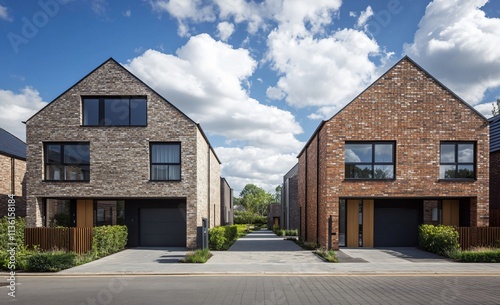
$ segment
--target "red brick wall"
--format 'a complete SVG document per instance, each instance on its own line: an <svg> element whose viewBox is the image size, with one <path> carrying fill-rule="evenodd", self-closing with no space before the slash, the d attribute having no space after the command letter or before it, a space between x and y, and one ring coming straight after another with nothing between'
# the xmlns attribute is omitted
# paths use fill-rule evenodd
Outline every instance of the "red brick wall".
<svg viewBox="0 0 500 305"><path fill-rule="evenodd" d="M492 213L495 211L500 211L500 151L498 151L490 154L490 215L490 226L495 225L500 223L500 212Z"/></svg>
<svg viewBox="0 0 500 305"><path fill-rule="evenodd" d="M334 232L338 231L337 212L339 197L407 197L411 198L436 197L477 197L477 210L471 205L471 225L487 226L487 220L479 216L488 214L489 188L489 129L487 121L462 102L409 60L405 58L362 93L350 104L323 125L319 132L320 144L320 208L320 242L325 246L327 241L327 220L330 215L334 215ZM381 141L379 140L396 141L396 157L395 180L387 181L344 181L344 153L346 141ZM477 141L477 181L451 182L439 181L440 141ZM299 158L299 202L302 207L306 192L309 203L316 203L316 134ZM315 211L308 214L308 239L315 241L316 215ZM307 191L303 182L307 168ZM304 157L307 151L307 166ZM335 235L334 248L337 241ZM314 235L309 232L312 228Z"/></svg>

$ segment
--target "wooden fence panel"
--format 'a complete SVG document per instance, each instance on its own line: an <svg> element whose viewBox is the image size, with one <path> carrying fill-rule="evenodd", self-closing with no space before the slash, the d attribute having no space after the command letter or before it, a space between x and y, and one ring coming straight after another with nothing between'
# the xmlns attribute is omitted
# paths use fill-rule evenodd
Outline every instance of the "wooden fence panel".
<svg viewBox="0 0 500 305"><path fill-rule="evenodd" d="M488 247L495 246L498 241L500 241L500 227L458 227L459 235L459 242L463 251L472 247L478 247L483 246Z"/></svg>
<svg viewBox="0 0 500 305"><path fill-rule="evenodd" d="M73 251L79 253L85 253L91 250L92 246L93 228L57 228L38 227L34 228L25 228L25 244L28 248L32 248L37 245L41 250L48 251L58 249L56 250Z"/></svg>
<svg viewBox="0 0 500 305"><path fill-rule="evenodd" d="M500 227L500 209L492 209L494 210L490 210L489 217L489 226L492 227Z"/></svg>

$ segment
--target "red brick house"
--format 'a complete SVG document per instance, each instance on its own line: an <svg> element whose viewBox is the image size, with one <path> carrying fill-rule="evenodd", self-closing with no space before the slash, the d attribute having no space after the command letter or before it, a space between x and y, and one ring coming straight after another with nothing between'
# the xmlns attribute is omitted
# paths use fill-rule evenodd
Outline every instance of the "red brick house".
<svg viewBox="0 0 500 305"><path fill-rule="evenodd" d="M298 190L300 217L300 235L302 239L336 249L340 246L355 247L417 246L418 224L427 223L461 226L488 226L489 208L489 121L471 107L408 57L404 57L332 118L321 123L299 155ZM332 220L332 232L328 232L330 216Z"/></svg>

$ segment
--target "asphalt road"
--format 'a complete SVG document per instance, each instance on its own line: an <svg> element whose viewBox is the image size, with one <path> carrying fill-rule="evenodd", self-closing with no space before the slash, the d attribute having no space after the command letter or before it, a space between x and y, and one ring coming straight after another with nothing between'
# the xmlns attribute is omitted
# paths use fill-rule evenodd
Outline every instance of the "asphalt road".
<svg viewBox="0 0 500 305"><path fill-rule="evenodd" d="M161 276L156 276L80 277L58 276L17 277L16 298L9 297L9 286L0 286L0 304L35 304L39 305L76 304L203 304L368 304L500 304L500 276L358 276L354 275L338 276L183 276Z"/></svg>

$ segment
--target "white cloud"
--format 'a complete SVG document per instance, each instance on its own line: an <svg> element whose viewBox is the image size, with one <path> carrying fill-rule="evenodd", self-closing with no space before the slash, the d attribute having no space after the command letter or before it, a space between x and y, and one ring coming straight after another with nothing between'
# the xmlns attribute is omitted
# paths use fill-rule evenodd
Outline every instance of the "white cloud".
<svg viewBox="0 0 500 305"><path fill-rule="evenodd" d="M127 64L127 68L159 92L192 118L200 122L207 133L223 136L229 141L242 141L252 146L278 148L283 152L297 152L303 144L296 139L295 135L301 133L302 129L291 113L274 107L261 104L256 100L250 97L242 85L253 73L257 64L245 49L235 49L221 41L216 41L206 34L191 37L185 45L176 51L177 55L164 54L157 51L149 50L142 55L135 58Z"/></svg>
<svg viewBox="0 0 500 305"><path fill-rule="evenodd" d="M25 126L22 122L27 120L35 113L46 105L40 96L38 91L30 87L26 87L18 94L8 90L0 90L0 127L8 131L24 141L26 137L25 132Z"/></svg>
<svg viewBox="0 0 500 305"><path fill-rule="evenodd" d="M274 69L283 74L276 86L286 93L288 103L297 107L314 106L334 106L338 108L344 105L362 90L371 79L376 69L375 64L370 61L369 56L379 52L378 44L363 32L351 29L345 29L334 32L331 36L319 39L309 35L302 38L292 36L278 29L271 33L268 40L269 52L269 58L272 62Z"/></svg>
<svg viewBox="0 0 500 305"><path fill-rule="evenodd" d="M421 20L417 31L411 44L407 44L404 48L407 53L432 74L465 100L473 105L479 103L483 98L486 90L500 87L500 52L497 51L500 44L500 18L488 18L481 9L486 4L488 0L472 0L468 1L452 0L435 0L427 6L425 15Z"/></svg>
<svg viewBox="0 0 500 305"><path fill-rule="evenodd" d="M123 12L123 16L127 17L131 17L132 13L133 12L129 9L130 10L127 10Z"/></svg>
<svg viewBox="0 0 500 305"><path fill-rule="evenodd" d="M361 13L358 19L357 24L358 27L361 27L365 25L371 16L373 16L374 13L371 7L372 6L368 6L365 11L361 12Z"/></svg>
<svg viewBox="0 0 500 305"><path fill-rule="evenodd" d="M100 15L104 15L106 12L106 8L107 4L106 0L92 0L91 4L91 8L94 13Z"/></svg>
<svg viewBox="0 0 500 305"><path fill-rule="evenodd" d="M485 103L474 106L475 109L483 115L488 118L492 117L493 106L493 102L489 102L491 103Z"/></svg>
<svg viewBox="0 0 500 305"><path fill-rule="evenodd" d="M225 21L220 23L217 26L217 28L219 32L218 36L220 37L222 41L227 41L229 37L233 34L234 30L234 26L232 23L226 22Z"/></svg>
<svg viewBox="0 0 500 305"><path fill-rule="evenodd" d="M8 21L12 21L12 19L8 12L8 11L7 7L0 5L0 19L2 19Z"/></svg>
<svg viewBox="0 0 500 305"><path fill-rule="evenodd" d="M268 87L266 91L266 96L271 99L274 100L280 100L284 98L285 97L285 93L279 88L275 87Z"/></svg>
<svg viewBox="0 0 500 305"><path fill-rule="evenodd" d="M221 175L227 179L234 190L234 195L237 196L247 183L253 183L263 188L267 191L274 193L276 186L282 184L283 175L291 169L297 162L297 154L284 154L272 149L247 146L243 148L229 147L215 147L216 154L223 160L221 171Z"/></svg>
<svg viewBox="0 0 500 305"><path fill-rule="evenodd" d="M353 18L357 17L357 13L353 11L350 11L349 14L350 17L355 17Z"/></svg>

